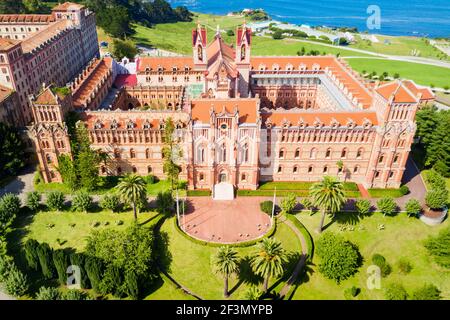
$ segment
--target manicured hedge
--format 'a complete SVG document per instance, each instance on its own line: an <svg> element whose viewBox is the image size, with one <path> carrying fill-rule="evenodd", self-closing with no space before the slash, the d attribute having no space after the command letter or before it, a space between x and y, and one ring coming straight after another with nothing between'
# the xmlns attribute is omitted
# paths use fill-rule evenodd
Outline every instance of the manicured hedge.
<svg viewBox="0 0 450 320"><path fill-rule="evenodd" d="M237 195L240 196L273 196L274 192L274 190L259 189L257 190L237 190ZM277 197L284 197L288 195L290 193L294 193L298 197L308 197L309 195L309 190L278 190L278 187L276 193ZM359 191L344 191L346 197L349 198L359 198L361 195Z"/></svg>
<svg viewBox="0 0 450 320"><path fill-rule="evenodd" d="M273 182L262 182L258 190L275 190L275 186L277 190L289 190L304 191L308 191L309 189L315 182L305 182L287 181L283 181L277 182L271 181ZM344 182L344 191L359 191L357 184L353 182Z"/></svg>
<svg viewBox="0 0 450 320"><path fill-rule="evenodd" d="M377 189L373 188L375 189L368 189L368 193L369 193L371 197L376 198L382 198L387 197L398 198L403 196L405 194L399 189Z"/></svg>
<svg viewBox="0 0 450 320"><path fill-rule="evenodd" d="M308 255L308 260L311 261L313 256L314 250L314 245L312 237L309 232L303 224L293 215L285 215L285 217L293 223L302 234L304 237L306 241L308 248L307 247Z"/></svg>
<svg viewBox="0 0 450 320"><path fill-rule="evenodd" d="M211 196L211 192L212 191L203 189L200 189L196 190L187 190L187 196L193 196L191 197L200 196Z"/></svg>

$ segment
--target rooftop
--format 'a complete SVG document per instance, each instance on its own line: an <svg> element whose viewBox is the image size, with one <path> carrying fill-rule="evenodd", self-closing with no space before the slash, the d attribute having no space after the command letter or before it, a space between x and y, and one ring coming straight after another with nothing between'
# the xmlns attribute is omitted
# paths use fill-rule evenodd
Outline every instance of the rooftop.
<svg viewBox="0 0 450 320"><path fill-rule="evenodd" d="M4 101L4 100L10 96L13 91L12 89L5 87L1 85L0 86L0 103Z"/></svg>
<svg viewBox="0 0 450 320"><path fill-rule="evenodd" d="M5 15L0 15L0 23L15 23L19 22L24 23L48 23L56 21L53 15L37 14L3 14Z"/></svg>
<svg viewBox="0 0 450 320"><path fill-rule="evenodd" d="M192 100L192 117L193 121L199 121L203 123L209 123L210 119L210 112L212 108L215 113L221 113L224 111L229 114L233 114L235 109L238 108L239 116L239 123L256 123L257 119L257 115L258 103L259 99L253 98L241 98L237 99L204 99Z"/></svg>
<svg viewBox="0 0 450 320"><path fill-rule="evenodd" d="M77 10L81 9L86 7L82 4L70 2L66 2L56 6L51 10L54 11L64 11Z"/></svg>
<svg viewBox="0 0 450 320"><path fill-rule="evenodd" d="M19 40L15 40L11 39L3 38L0 37L0 50L5 51L6 51L12 48L18 44L21 42Z"/></svg>
<svg viewBox="0 0 450 320"><path fill-rule="evenodd" d="M70 20L64 19L51 24L46 28L38 32L31 35L22 42L22 47L24 52L30 52L34 49L38 48L42 44L46 42L55 36L59 34L71 26L72 26L72 22Z"/></svg>

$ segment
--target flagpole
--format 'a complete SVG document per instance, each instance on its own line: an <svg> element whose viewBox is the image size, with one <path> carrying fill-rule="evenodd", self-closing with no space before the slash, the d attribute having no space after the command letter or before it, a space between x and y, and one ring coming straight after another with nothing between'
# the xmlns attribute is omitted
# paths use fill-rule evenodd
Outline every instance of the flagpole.
<svg viewBox="0 0 450 320"><path fill-rule="evenodd" d="M275 186L273 200L273 204L271 216L271 222L273 223L274 214L275 210L276 194L276 188Z"/></svg>
<svg viewBox="0 0 450 320"><path fill-rule="evenodd" d="M176 203L177 217L178 225L181 226L180 216L179 211L179 204L178 189L176 191Z"/></svg>

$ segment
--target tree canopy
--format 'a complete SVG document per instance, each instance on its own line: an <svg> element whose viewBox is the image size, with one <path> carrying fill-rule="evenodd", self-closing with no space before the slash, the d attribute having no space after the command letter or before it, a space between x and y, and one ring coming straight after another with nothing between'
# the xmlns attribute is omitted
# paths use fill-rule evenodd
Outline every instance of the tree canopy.
<svg viewBox="0 0 450 320"><path fill-rule="evenodd" d="M4 124L0 122L0 179L4 178L8 176L12 176L16 175L19 171L25 164L24 160L25 158L25 146L17 130Z"/></svg>

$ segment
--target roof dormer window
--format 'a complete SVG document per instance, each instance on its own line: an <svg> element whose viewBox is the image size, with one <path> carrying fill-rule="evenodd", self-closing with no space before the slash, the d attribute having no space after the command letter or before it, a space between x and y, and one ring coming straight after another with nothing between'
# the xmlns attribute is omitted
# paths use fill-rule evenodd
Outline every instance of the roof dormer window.
<svg viewBox="0 0 450 320"><path fill-rule="evenodd" d="M134 129L135 125L133 121L130 120L127 124L127 129Z"/></svg>
<svg viewBox="0 0 450 320"><path fill-rule="evenodd" d="M114 119L112 122L110 127L112 128L110 129L117 129L119 126L116 120Z"/></svg>

